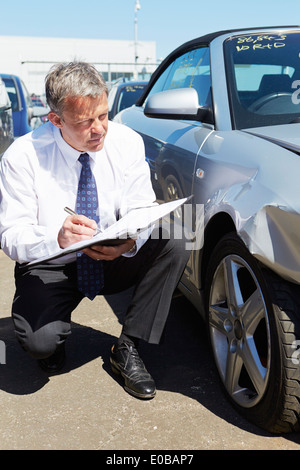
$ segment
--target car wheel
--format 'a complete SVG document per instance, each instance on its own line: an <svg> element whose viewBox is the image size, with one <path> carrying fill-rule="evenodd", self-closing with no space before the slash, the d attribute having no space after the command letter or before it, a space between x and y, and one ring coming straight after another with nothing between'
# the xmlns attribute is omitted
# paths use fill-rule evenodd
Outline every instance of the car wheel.
<svg viewBox="0 0 300 470"><path fill-rule="evenodd" d="M180 184L177 179L174 175L170 174L165 178L163 187L163 191L164 201L167 202L180 199L184 197L183 194ZM183 224L184 217L183 216L183 209L184 208L180 207L174 211L174 216L175 216L177 220L181 220Z"/></svg>
<svg viewBox="0 0 300 470"><path fill-rule="evenodd" d="M164 186L163 190L164 196L164 200L167 202L183 198L183 192L181 188L180 184L177 179L174 175L170 174L171 175L167 175L164 181Z"/></svg>
<svg viewBox="0 0 300 470"><path fill-rule="evenodd" d="M296 349L300 344L299 338L300 296L299 286L291 284L260 268L259 264L234 232L222 238L212 253L207 271L206 290L206 298L207 322L210 341L217 369L227 397L240 413L257 425L273 433L299 431L300 399L300 384L299 361Z"/></svg>

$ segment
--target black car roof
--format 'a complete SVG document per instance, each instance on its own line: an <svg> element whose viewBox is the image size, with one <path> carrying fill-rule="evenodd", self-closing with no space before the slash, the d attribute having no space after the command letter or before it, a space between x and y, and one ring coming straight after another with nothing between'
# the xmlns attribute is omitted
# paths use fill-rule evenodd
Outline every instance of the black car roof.
<svg viewBox="0 0 300 470"><path fill-rule="evenodd" d="M294 25L290 26L273 26L253 27L237 29L233 29L223 30L207 34L194 39L183 44L173 51L180 50L181 48L185 49L191 46L200 45L198 44L208 45L217 37L227 34L234 33L249 31L259 31L269 29L267 30L278 29L282 29L299 28L299 25Z"/></svg>
<svg viewBox="0 0 300 470"><path fill-rule="evenodd" d="M170 61L176 56L180 56L183 52L201 45L205 45L207 46L216 38L222 35L233 33L243 32L248 31L259 31L267 29L269 30L276 29L280 29L299 28L299 25L294 25L290 26L273 26L253 27L237 29L222 30L204 35L184 43L175 49L163 60L159 66L153 73L149 81L147 88L137 101L136 104L137 106L141 106L144 100L148 93L148 91L156 79L158 74L168 66Z"/></svg>

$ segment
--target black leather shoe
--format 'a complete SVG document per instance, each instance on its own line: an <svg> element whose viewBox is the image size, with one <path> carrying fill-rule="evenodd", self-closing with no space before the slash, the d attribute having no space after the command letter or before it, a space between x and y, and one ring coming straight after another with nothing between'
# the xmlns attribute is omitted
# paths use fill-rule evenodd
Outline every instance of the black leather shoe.
<svg viewBox="0 0 300 470"><path fill-rule="evenodd" d="M65 363L65 345L63 342L62 344L58 346L54 354L48 357L49 358L40 359L39 358L38 363L41 369L45 372L49 374L55 374L59 372L63 367Z"/></svg>
<svg viewBox="0 0 300 470"><path fill-rule="evenodd" d="M124 387L127 392L136 397L148 399L154 397L156 393L156 389L154 380L148 372L136 349L133 345L123 342L120 346L114 345L111 352L110 362L111 362L112 371L117 374L121 374L124 379L125 384Z"/></svg>

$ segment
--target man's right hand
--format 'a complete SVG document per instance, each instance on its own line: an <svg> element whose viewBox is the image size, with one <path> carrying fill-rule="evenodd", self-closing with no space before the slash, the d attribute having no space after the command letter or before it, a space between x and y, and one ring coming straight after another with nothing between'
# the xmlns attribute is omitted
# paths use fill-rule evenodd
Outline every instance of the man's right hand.
<svg viewBox="0 0 300 470"><path fill-rule="evenodd" d="M83 215L73 215L67 217L64 222L59 232L57 237L58 243L61 248L65 248L77 242L92 238L95 234L97 229L97 225L95 221Z"/></svg>

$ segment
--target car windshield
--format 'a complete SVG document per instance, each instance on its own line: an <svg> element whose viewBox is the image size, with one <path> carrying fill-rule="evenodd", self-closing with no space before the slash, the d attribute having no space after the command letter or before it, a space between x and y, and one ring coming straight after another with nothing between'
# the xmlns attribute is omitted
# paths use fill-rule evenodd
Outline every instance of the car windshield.
<svg viewBox="0 0 300 470"><path fill-rule="evenodd" d="M117 109L117 113L131 106L136 103L137 99L140 97L144 90L146 85L138 84L134 85L128 85L126 86L121 90Z"/></svg>
<svg viewBox="0 0 300 470"><path fill-rule="evenodd" d="M296 32L281 34L253 34L235 36L228 39L224 46L227 79L233 127L237 129L284 124L295 122L300 122L300 33Z"/></svg>
<svg viewBox="0 0 300 470"><path fill-rule="evenodd" d="M19 108L18 101L18 97L16 88L15 84L13 80L8 78L3 78L11 103L12 107L12 111L18 111L18 106Z"/></svg>

